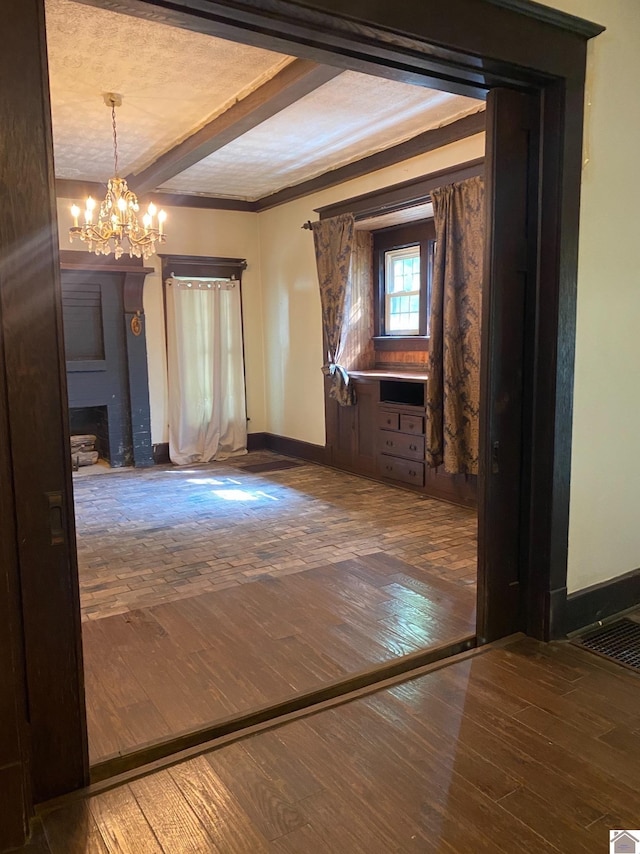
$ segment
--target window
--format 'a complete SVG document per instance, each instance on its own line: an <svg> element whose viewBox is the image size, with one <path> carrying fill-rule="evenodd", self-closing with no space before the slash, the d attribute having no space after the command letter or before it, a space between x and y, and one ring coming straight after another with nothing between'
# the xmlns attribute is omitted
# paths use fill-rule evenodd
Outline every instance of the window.
<svg viewBox="0 0 640 854"><path fill-rule="evenodd" d="M420 331L420 297L421 293L420 270L420 245L415 245L401 249L386 251L385 256L385 332L392 335L418 335Z"/></svg>
<svg viewBox="0 0 640 854"><path fill-rule="evenodd" d="M388 341L391 348L391 338L395 341L394 349L404 349L411 344L410 339L419 339L424 343L414 342L424 349L429 332L429 314L431 285L435 244L435 229L432 221L423 220L374 232L374 258L376 289L376 347Z"/></svg>

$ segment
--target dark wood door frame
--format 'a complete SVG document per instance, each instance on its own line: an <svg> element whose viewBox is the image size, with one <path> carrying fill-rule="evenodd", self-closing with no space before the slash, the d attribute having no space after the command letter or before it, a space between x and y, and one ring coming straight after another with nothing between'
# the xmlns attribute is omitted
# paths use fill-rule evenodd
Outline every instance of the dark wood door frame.
<svg viewBox="0 0 640 854"><path fill-rule="evenodd" d="M393 3L388 0L314 0L310 2L263 0L93 0L98 5L340 66L478 97L497 87L538 93L540 169L533 186L540 203L535 242L525 244L535 267L534 299L527 307L529 393L523 423L526 494L522 495L521 570L527 581L527 629L534 635L548 637L561 629L566 595L566 567L582 126L586 41L603 29L542 7L529 7L517 0L430 0L427 15L422 0ZM43 0L24 0L4 6L5 48L0 55L0 117L5 143L0 149L0 180L4 190L0 221L0 315L8 423L11 484L5 497L14 510L0 518L0 533L14 543L23 607L9 623L16 647L24 650L26 690L14 709L25 709L23 725L30 742L20 755L31 785L27 799L40 800L80 786L87 780L86 743L77 573L67 438L59 272ZM6 810L21 809L18 793L0 782ZM0 676L19 693L23 670L7 664L13 670ZM42 432L37 415L47 411L50 429Z"/></svg>

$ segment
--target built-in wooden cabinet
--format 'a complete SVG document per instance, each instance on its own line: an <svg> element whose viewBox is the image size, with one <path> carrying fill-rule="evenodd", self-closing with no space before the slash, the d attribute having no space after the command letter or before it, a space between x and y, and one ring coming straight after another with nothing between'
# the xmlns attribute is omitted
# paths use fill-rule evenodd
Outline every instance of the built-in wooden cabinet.
<svg viewBox="0 0 640 854"><path fill-rule="evenodd" d="M428 495L468 506L476 506L476 476L449 475L441 469L431 469L426 462L426 377L418 373L414 378L409 374L395 376L381 372L362 372L353 377L358 403L352 407L342 407L326 395L328 462L336 467L414 489Z"/></svg>

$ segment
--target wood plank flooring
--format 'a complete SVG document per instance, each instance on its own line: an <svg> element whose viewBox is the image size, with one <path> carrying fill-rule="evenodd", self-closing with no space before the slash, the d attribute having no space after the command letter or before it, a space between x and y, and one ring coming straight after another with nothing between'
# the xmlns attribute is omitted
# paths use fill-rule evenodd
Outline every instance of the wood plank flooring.
<svg viewBox="0 0 640 854"><path fill-rule="evenodd" d="M224 854L388 854L394 852L499 854L608 851L609 829L637 827L640 814L640 676L569 644L546 645L519 637L503 648L489 648L472 658L377 693L260 733L43 816L44 836L32 851L64 854L220 852Z"/></svg>
<svg viewBox="0 0 640 854"><path fill-rule="evenodd" d="M282 701L403 655L475 635L475 591L468 585L454 585L384 553L380 552L280 577L266 577L254 582L83 623L83 632L90 759L94 763L213 724L225 718Z"/></svg>

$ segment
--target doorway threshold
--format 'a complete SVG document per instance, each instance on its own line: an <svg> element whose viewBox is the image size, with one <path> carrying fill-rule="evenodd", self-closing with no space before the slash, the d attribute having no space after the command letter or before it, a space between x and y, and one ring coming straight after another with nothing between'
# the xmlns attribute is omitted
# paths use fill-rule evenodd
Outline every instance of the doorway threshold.
<svg viewBox="0 0 640 854"><path fill-rule="evenodd" d="M476 635L465 635L438 646L418 651L360 671L347 678L333 681L318 689L298 694L286 700L223 719L195 731L190 731L157 743L149 744L128 753L109 757L93 765L90 770L90 789L97 784L109 783L109 787L120 783L132 773L137 776L156 768L182 761L189 757L266 729L278 726L293 719L348 702L387 687L391 684L416 678L450 663L453 658L457 660L479 651Z"/></svg>

